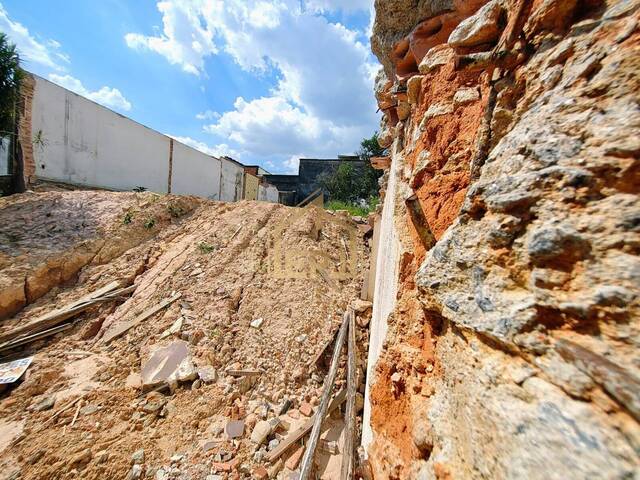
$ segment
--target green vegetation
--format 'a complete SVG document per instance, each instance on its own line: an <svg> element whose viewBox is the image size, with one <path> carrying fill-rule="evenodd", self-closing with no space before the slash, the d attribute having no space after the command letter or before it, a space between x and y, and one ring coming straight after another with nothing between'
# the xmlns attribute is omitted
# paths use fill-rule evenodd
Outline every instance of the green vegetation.
<svg viewBox="0 0 640 480"><path fill-rule="evenodd" d="M156 222L155 218L151 217L145 221L144 226L146 229L150 229L154 227Z"/></svg>
<svg viewBox="0 0 640 480"><path fill-rule="evenodd" d="M19 99L19 88L21 80L24 74L20 67L20 60L15 45L9 43L8 38L5 33L0 33L0 130L4 132L14 132L16 121L16 104Z"/></svg>
<svg viewBox="0 0 640 480"><path fill-rule="evenodd" d="M385 155L385 149L379 147L377 131L370 137L362 140L358 155L365 163L364 170L355 169L353 165L346 162L341 164L335 172L320 179L320 184L329 194L329 200L324 207L331 210L347 210L353 215L366 216L369 212L373 211L379 202L378 194L379 190L378 180L381 175L380 171L374 169L370 163L371 157Z"/></svg>
<svg viewBox="0 0 640 480"><path fill-rule="evenodd" d="M205 254L211 253L211 252L215 250L216 246L206 243L208 242L200 242L198 246L200 253Z"/></svg>
<svg viewBox="0 0 640 480"><path fill-rule="evenodd" d="M127 225L132 223L133 219L133 212L129 211L125 214L125 215L123 219L123 224Z"/></svg>
<svg viewBox="0 0 640 480"><path fill-rule="evenodd" d="M178 218L185 214L185 210L178 204L174 203L170 203L167 207L168 210L170 215L174 218Z"/></svg>
<svg viewBox="0 0 640 480"><path fill-rule="evenodd" d="M348 211L351 216L361 216L366 217L370 213L374 211L379 202L379 197L370 197L369 202L363 206L355 203L345 202L338 200L332 200L326 203L325 206L326 209L334 211L340 210L344 210Z"/></svg>

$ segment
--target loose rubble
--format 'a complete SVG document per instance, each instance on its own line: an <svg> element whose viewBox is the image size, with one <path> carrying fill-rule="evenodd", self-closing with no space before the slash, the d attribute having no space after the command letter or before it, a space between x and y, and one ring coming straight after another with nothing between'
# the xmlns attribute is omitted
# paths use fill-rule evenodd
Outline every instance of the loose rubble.
<svg viewBox="0 0 640 480"><path fill-rule="evenodd" d="M27 299L28 305L0 326L0 336L20 324L115 281L136 287L124 297L94 305L74 319L71 329L26 345L14 354L35 357L22 377L0 395L0 430L9 440L0 442L2 478L68 478L187 479L270 478L290 472L285 463L300 447L296 441L277 462L267 463L264 457L309 418L291 414L299 409L310 415L322 389L325 373L320 349L331 340L348 305L360 297L363 272L368 266L368 247L356 223L347 216L323 214L314 207L295 209L272 204L248 202L229 204L179 197L103 192L60 192L19 195L0 200L0 235L11 236L14 248L0 251L0 276L13 279L19 266L25 275L57 265L56 258L72 259L88 243L99 242L99 253L79 262L73 283L59 276L49 282L40 297ZM49 232L39 249L32 249L33 233L10 223L13 217L26 218L50 210L56 229ZM341 461L335 450L317 452L322 478L334 478ZM100 223L83 227L68 219L68 208L89 219L96 204ZM305 270L283 271L289 252L306 260ZM319 274L312 261L330 255L336 270ZM360 359L363 363L368 339L366 329L359 330ZM151 232L137 222L152 216L158 219ZM344 426L341 420L330 419L332 436ZM67 238L70 229L79 244L58 242L56 238ZM182 214L173 216L168 205L182 204ZM205 252L197 247L202 241L217 248ZM162 304L179 293L178 300Z"/></svg>

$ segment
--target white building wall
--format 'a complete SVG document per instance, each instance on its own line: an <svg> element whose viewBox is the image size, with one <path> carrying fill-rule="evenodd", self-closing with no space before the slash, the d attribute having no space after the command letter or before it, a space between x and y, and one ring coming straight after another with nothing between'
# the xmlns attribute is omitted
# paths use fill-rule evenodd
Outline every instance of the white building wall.
<svg viewBox="0 0 640 480"><path fill-rule="evenodd" d="M218 159L205 154L174 140L173 158L172 163L172 182L171 193L175 194L194 195L205 197L214 200L219 200L222 161Z"/></svg>
<svg viewBox="0 0 640 480"><path fill-rule="evenodd" d="M230 202L242 200L243 188L244 168L240 165L221 157L222 166L221 173L221 179L220 200Z"/></svg>
<svg viewBox="0 0 640 480"><path fill-rule="evenodd" d="M34 157L37 177L50 180L120 190L130 190L138 186L160 193L167 193L168 187L169 161L169 138L44 79L34 76L36 82L32 115L32 134L34 138Z"/></svg>
<svg viewBox="0 0 640 480"><path fill-rule="evenodd" d="M278 203L279 198L278 191L276 187L270 184L260 184L258 194L258 200L268 202L274 203Z"/></svg>

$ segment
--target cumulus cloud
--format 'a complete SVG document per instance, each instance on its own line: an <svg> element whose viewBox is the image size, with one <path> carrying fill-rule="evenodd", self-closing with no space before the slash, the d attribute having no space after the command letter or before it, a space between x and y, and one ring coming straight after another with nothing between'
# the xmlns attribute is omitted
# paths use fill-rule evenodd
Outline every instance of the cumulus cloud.
<svg viewBox="0 0 640 480"><path fill-rule="evenodd" d="M373 5L373 0L308 0L305 8L320 12L324 12L347 11L345 12L364 11L369 10Z"/></svg>
<svg viewBox="0 0 640 480"><path fill-rule="evenodd" d="M170 63L180 65L186 72L203 74L206 56L226 53L247 73L271 72L278 79L269 96L252 99L237 98L233 110L223 113L204 129L239 150L264 159L266 155L280 155L280 164L290 169L292 155L332 156L356 150L362 137L371 135L378 121L372 91L373 79L377 69L367 46L358 39L364 34L333 22L317 12L340 10L368 10L371 1L315 0L302 4L297 0L236 0L216 1L190 0L163 0L157 4L163 15L163 32L158 36L145 37L137 33L127 34L127 43L134 48L147 48L165 56ZM205 121L205 114L199 114L198 118Z"/></svg>
<svg viewBox="0 0 640 480"><path fill-rule="evenodd" d="M147 36L137 33L130 33L124 36L128 47L135 49L147 49L155 52L167 58L170 63L180 65L184 71L197 75L202 71L204 63L204 56L218 52L213 42L212 31L201 25L197 4L202 3L191 0L174 1L176 0L159 1L157 6L163 17L163 33L159 36Z"/></svg>
<svg viewBox="0 0 640 480"><path fill-rule="evenodd" d="M219 144L214 146L210 146L204 142L202 142L187 136L179 136L168 134L166 135L205 154L216 157L227 156L234 158L241 158L244 152L239 152L230 147L226 144Z"/></svg>
<svg viewBox="0 0 640 480"><path fill-rule="evenodd" d="M21 57L21 59L27 63L32 62L56 70L61 71L65 69L63 64L69 63L69 57L60 51L61 45L55 40L40 41L30 33L28 29L21 24L10 19L2 4L0 4L0 31L6 33L9 38L16 46Z"/></svg>
<svg viewBox="0 0 640 480"><path fill-rule="evenodd" d="M118 89L105 86L96 91L90 91L77 79L69 75L50 74L48 78L53 82L78 94L107 107L123 111L129 111L132 107L131 103L126 99Z"/></svg>
<svg viewBox="0 0 640 480"><path fill-rule="evenodd" d="M221 115L217 112L210 110L206 110L206 111L196 114L195 118L199 120L214 120L220 118Z"/></svg>

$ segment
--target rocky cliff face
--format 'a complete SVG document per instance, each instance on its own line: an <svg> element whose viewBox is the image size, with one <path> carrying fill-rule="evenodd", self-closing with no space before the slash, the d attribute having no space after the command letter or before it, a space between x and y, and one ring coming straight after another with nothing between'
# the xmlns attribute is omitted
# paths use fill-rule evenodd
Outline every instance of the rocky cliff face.
<svg viewBox="0 0 640 480"><path fill-rule="evenodd" d="M395 227L401 239L397 301L370 393L373 442L368 448L375 478L635 478L640 467L640 381L638 377L640 332L640 108L640 1L548 0L436 1L378 0L372 47L384 66L376 85L376 96L384 114L379 142L390 149L398 186L384 193L396 196Z"/></svg>

